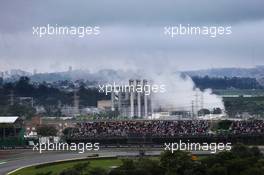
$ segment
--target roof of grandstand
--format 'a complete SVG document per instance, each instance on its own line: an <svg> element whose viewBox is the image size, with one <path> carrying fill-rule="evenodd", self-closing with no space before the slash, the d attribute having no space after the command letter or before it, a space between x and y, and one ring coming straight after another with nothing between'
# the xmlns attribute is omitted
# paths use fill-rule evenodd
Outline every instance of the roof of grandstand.
<svg viewBox="0 0 264 175"><path fill-rule="evenodd" d="M11 124L16 122L16 120L20 117L16 116L0 116L0 124Z"/></svg>

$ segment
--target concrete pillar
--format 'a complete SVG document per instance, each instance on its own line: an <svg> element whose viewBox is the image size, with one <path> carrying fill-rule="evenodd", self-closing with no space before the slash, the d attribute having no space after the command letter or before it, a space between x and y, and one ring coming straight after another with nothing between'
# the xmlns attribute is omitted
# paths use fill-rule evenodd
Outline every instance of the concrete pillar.
<svg viewBox="0 0 264 175"><path fill-rule="evenodd" d="M130 95L130 116L131 118L134 117L134 94L133 90L131 90ZM130 80L129 83L130 86L134 86L134 80Z"/></svg>
<svg viewBox="0 0 264 175"><path fill-rule="evenodd" d="M141 112L141 94L139 91L137 94L137 101L138 113L138 117L142 117ZM137 86L142 86L142 85L140 80L137 80Z"/></svg>
<svg viewBox="0 0 264 175"><path fill-rule="evenodd" d="M120 113L121 114L124 112L120 110L122 110L122 103L121 105L122 99L122 93L120 92L118 92L118 110Z"/></svg>
<svg viewBox="0 0 264 175"><path fill-rule="evenodd" d="M111 93L111 110L114 111L115 109L115 95L113 91Z"/></svg>
<svg viewBox="0 0 264 175"><path fill-rule="evenodd" d="M148 116L148 95L146 95L145 91L144 94L144 117L147 118ZM145 80L143 80L143 86L147 85L147 81Z"/></svg>

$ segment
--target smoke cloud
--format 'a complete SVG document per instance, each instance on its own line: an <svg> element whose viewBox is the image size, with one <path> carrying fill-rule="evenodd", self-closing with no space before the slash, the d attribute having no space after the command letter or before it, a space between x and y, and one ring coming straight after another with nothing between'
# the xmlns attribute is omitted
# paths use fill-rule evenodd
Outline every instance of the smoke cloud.
<svg viewBox="0 0 264 175"><path fill-rule="evenodd" d="M213 94L211 89L207 89L203 91L196 87L194 83L191 78L187 75L182 75L181 73L168 70L161 73L156 73L154 72L150 74L146 73L146 77L151 80L153 84L165 85L166 92L153 94L153 104L154 108L161 108L171 110L186 110L191 111L193 107L194 112L199 110L203 108L209 109L218 108L224 109L223 101L221 97Z"/></svg>
<svg viewBox="0 0 264 175"><path fill-rule="evenodd" d="M103 81L108 83L115 82L123 85L128 83L129 79L144 79L148 80L150 85L165 86L165 92L152 93L152 104L155 109L162 109L172 111L192 111L196 112L203 108L211 110L214 108L220 108L224 110L224 106L223 102L222 97L212 93L211 89L200 90L195 84L189 76L177 71L168 65L167 64L165 68L161 62L157 61L153 61L152 63L146 66L146 65L137 70L115 71L108 71L108 73L101 71L98 72L99 74L103 72L102 77ZM160 65L158 70L156 65Z"/></svg>

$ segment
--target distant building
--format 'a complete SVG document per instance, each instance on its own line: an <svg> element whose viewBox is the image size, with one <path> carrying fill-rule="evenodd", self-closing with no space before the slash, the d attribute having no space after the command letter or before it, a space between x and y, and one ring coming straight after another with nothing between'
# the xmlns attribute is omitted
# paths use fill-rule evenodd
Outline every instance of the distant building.
<svg viewBox="0 0 264 175"><path fill-rule="evenodd" d="M25 133L24 137L26 138L30 138L37 137L37 132L36 132L38 125L39 127L42 123L42 118L38 116L34 116L36 117L32 117L31 121L25 122Z"/></svg>
<svg viewBox="0 0 264 175"><path fill-rule="evenodd" d="M44 119L42 124L45 125L51 126L55 127L58 131L58 134L56 135L61 136L63 133L64 129L68 128L72 128L75 127L75 123L76 125L75 121L68 120L71 118L64 118L67 120L63 120L63 117L62 119L61 117L59 121L58 118L54 118L50 117L49 118L45 118L45 121Z"/></svg>
<svg viewBox="0 0 264 175"><path fill-rule="evenodd" d="M111 110L112 105L111 100L100 100L98 101L97 102L97 108L101 110Z"/></svg>
<svg viewBox="0 0 264 175"><path fill-rule="evenodd" d="M80 108L80 109L75 107L69 106L63 106L61 109L61 113L63 116L72 117L77 117L81 115L83 115L98 114L100 111L101 110L95 107L90 107Z"/></svg>
<svg viewBox="0 0 264 175"><path fill-rule="evenodd" d="M37 73L37 69L34 69L33 71L33 75L36 75Z"/></svg>
<svg viewBox="0 0 264 175"><path fill-rule="evenodd" d="M191 112L189 111L175 111L167 110L163 110L161 111L157 111L153 112L152 117L151 115L151 119L155 119L170 120L177 120L190 119L191 117Z"/></svg>
<svg viewBox="0 0 264 175"><path fill-rule="evenodd" d="M170 117L170 113L168 112L154 112L151 117L153 118L151 119L168 119Z"/></svg>
<svg viewBox="0 0 264 175"><path fill-rule="evenodd" d="M85 107L87 108L82 108L80 111L81 115L90 115L99 114L100 111L101 110L95 107Z"/></svg>
<svg viewBox="0 0 264 175"><path fill-rule="evenodd" d="M68 105L64 106L61 108L61 112L63 116L72 117L76 117L80 115L79 110L80 109L72 106L66 106Z"/></svg>
<svg viewBox="0 0 264 175"><path fill-rule="evenodd" d="M47 112L46 111L44 106L35 106L36 113L39 114Z"/></svg>
<svg viewBox="0 0 264 175"><path fill-rule="evenodd" d="M24 105L33 107L34 105L34 101L33 97L19 97L19 103L20 105Z"/></svg>
<svg viewBox="0 0 264 175"><path fill-rule="evenodd" d="M73 69L72 66L69 66L68 68L68 72L72 72Z"/></svg>
<svg viewBox="0 0 264 175"><path fill-rule="evenodd" d="M19 133L20 133L23 127L23 121L17 116L0 116L0 137L1 139L19 137Z"/></svg>
<svg viewBox="0 0 264 175"><path fill-rule="evenodd" d="M42 118L39 116L34 116L33 118L32 116L31 123L36 126L38 125L41 125L42 123Z"/></svg>

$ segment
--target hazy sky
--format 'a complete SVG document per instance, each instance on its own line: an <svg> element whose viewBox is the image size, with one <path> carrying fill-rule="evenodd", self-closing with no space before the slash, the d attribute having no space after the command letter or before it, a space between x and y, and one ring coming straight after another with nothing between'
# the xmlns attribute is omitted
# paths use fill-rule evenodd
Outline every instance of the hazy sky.
<svg viewBox="0 0 264 175"><path fill-rule="evenodd" d="M1 0L0 5L0 71L11 69L21 69L32 72L36 68L39 72L67 70L70 65L75 69L83 69L96 70L104 68L123 69L133 69L142 68L163 70L168 69L188 70L221 67L251 67L257 65L264 64L264 0L245 1L241 0L223 0L219 1L205 0L179 0L98 0L94 1L88 0L47 0L43 1L37 0ZM96 37L87 37L83 38L73 37L47 37L39 38L32 35L32 26L44 26L48 24L66 26L86 26L95 25L101 27L101 35ZM232 26L232 34L215 38L200 36L168 38L163 35L165 25L189 24L195 26Z"/></svg>

